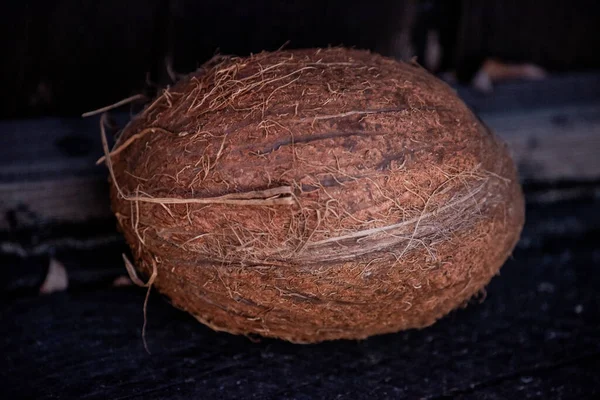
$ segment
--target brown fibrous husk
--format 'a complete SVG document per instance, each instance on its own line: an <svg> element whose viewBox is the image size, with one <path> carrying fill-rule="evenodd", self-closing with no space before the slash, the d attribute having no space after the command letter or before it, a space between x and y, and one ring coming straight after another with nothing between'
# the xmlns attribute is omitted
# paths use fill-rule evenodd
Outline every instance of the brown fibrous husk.
<svg viewBox="0 0 600 400"><path fill-rule="evenodd" d="M219 56L159 95L125 128L107 160L112 176L112 204L119 223L132 250L137 270L153 278L153 285L174 303L214 329L239 334L256 334L298 342L313 342L342 338L364 338L370 335L428 326L481 291L508 257L518 238L524 219L523 199L514 166L505 147L456 96L453 90L414 63L402 63L363 51L335 48L266 52L244 58Z"/></svg>

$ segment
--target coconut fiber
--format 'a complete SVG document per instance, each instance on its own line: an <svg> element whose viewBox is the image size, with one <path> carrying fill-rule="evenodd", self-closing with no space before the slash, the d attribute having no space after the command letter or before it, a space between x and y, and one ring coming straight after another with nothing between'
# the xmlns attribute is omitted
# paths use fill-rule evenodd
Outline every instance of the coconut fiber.
<svg viewBox="0 0 600 400"><path fill-rule="evenodd" d="M176 305L213 329L247 335L256 334L298 342L314 342L342 338L360 339L371 335L425 327L481 292L510 254L518 238L524 219L524 204L515 169L506 148L457 97L452 89L414 63L402 63L364 51L337 48L266 52L244 58L219 56L159 95L124 129L106 162L111 172L113 209L135 259L135 268Z"/></svg>

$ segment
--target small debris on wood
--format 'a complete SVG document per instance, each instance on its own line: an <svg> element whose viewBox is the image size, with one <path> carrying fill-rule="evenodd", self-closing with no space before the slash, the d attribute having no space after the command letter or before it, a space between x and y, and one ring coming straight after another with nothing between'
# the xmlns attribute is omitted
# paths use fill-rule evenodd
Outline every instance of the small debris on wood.
<svg viewBox="0 0 600 400"><path fill-rule="evenodd" d="M129 277L124 275L118 276L120 277L115 278L112 284L112 286L117 287L122 287L131 286L134 284L133 283Z"/></svg>
<svg viewBox="0 0 600 400"><path fill-rule="evenodd" d="M50 261L47 275L39 290L39 294L49 294L66 290L68 287L68 274L63 264L57 260L51 257Z"/></svg>

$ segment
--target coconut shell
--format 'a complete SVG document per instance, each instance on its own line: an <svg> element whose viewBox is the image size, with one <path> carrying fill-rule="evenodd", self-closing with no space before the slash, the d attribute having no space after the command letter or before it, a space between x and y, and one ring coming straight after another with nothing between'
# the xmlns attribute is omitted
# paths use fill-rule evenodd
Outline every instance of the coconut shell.
<svg viewBox="0 0 600 400"><path fill-rule="evenodd" d="M428 326L481 291L509 256L519 236L524 220L524 204L514 165L504 144L481 123L450 88L414 63L403 63L364 51L336 48L267 52L245 58L219 56L163 92L124 128L107 162L112 175L112 206L135 259L136 268L146 276L156 275L152 285L179 307L214 329L237 334L256 334L298 342L313 342L343 338L358 339L378 334Z"/></svg>

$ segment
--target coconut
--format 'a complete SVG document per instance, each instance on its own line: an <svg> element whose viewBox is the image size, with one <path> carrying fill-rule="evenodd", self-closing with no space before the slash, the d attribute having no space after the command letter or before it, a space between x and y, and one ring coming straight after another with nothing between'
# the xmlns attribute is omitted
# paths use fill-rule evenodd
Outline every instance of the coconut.
<svg viewBox="0 0 600 400"><path fill-rule="evenodd" d="M304 343L343 338L358 339L381 333L426 327L481 292L511 253L524 222L524 204L514 165L504 144L482 124L448 86L414 63L403 63L364 51L335 48L265 52L247 58L218 56L159 95L123 131L106 160L112 177L112 207L133 254L138 272L151 277L152 284L174 304L213 329L247 335L255 334Z"/></svg>

